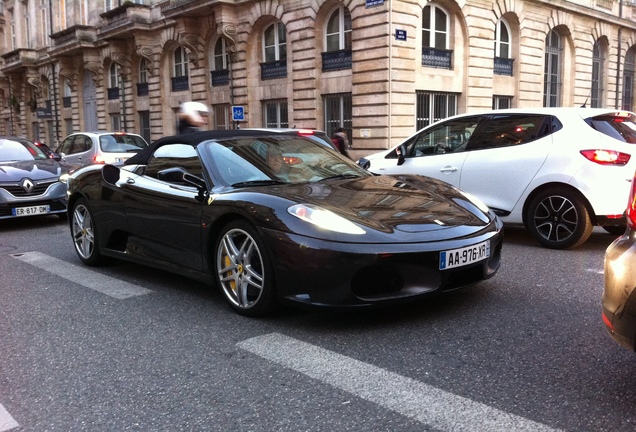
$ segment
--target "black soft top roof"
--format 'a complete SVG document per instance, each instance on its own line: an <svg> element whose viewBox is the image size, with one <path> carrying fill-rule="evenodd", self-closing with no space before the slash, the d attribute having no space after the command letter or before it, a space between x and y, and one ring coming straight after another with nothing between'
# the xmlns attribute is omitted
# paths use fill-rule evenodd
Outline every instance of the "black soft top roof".
<svg viewBox="0 0 636 432"><path fill-rule="evenodd" d="M151 156L158 147L169 144L189 144L196 147L199 143L210 140L229 139L237 137L253 137L274 136L281 135L274 132L266 131L244 130L215 130L195 132L165 137L159 139L154 142L125 161L124 165L134 165L138 164L143 165L147 164Z"/></svg>

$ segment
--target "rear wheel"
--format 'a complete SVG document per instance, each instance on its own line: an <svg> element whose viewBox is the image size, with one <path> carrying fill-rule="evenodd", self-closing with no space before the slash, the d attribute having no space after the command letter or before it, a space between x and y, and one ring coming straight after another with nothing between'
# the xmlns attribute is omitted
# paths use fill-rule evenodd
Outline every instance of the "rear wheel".
<svg viewBox="0 0 636 432"><path fill-rule="evenodd" d="M99 251L99 242L95 225L94 219L87 202L84 198L79 198L73 205L72 209L71 231L76 252L82 262L88 265L97 265L103 261L103 257Z"/></svg>
<svg viewBox="0 0 636 432"><path fill-rule="evenodd" d="M215 246L215 265L216 277L222 292L229 304L237 313L247 316L259 316L271 311L275 305L274 284L272 266L269 259L266 255L264 246L256 230L248 223L240 220L231 222L223 228Z"/></svg>
<svg viewBox="0 0 636 432"><path fill-rule="evenodd" d="M527 226L538 241L545 247L556 249L564 249L576 247L584 243L592 233L593 228L588 210L579 195L572 191L565 188L553 188L542 191L531 201L527 211Z"/></svg>

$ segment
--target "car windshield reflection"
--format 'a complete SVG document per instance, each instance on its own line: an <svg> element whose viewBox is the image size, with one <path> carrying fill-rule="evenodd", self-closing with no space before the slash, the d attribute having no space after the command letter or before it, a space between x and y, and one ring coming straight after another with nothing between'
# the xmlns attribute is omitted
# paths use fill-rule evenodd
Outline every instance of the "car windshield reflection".
<svg viewBox="0 0 636 432"><path fill-rule="evenodd" d="M292 184L314 182L335 178L367 177L372 175L341 155L326 147L302 138L283 136L274 137L242 138L204 143L200 147L208 157L217 175L226 185L238 186L270 185L276 183L285 183Z"/></svg>

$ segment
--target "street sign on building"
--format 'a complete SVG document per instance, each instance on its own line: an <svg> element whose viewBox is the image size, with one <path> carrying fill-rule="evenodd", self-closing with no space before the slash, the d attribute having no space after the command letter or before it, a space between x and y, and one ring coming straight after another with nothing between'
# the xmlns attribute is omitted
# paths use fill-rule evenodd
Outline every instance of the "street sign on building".
<svg viewBox="0 0 636 432"><path fill-rule="evenodd" d="M244 121L245 119L244 111L244 107L242 106L232 106L232 120L237 122L240 121Z"/></svg>

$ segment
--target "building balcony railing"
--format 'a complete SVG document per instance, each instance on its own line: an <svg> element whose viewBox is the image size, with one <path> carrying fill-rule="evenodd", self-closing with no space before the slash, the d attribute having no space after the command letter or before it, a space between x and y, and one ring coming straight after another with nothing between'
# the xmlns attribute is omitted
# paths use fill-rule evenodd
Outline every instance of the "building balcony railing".
<svg viewBox="0 0 636 432"><path fill-rule="evenodd" d="M67 97L63 97L62 100L62 106L65 108L70 108L71 106L71 102L72 98L69 96Z"/></svg>
<svg viewBox="0 0 636 432"><path fill-rule="evenodd" d="M422 65L425 66L444 69L452 69L452 57L453 51L451 50L432 48L422 48Z"/></svg>
<svg viewBox="0 0 636 432"><path fill-rule="evenodd" d="M227 69L223 69L225 70L220 70L210 71L211 77L211 82L212 86L221 86L228 85L229 83L229 70Z"/></svg>
<svg viewBox="0 0 636 432"><path fill-rule="evenodd" d="M285 77L287 76L287 64L286 60L280 60L278 61L269 62L265 63L261 63L261 80Z"/></svg>
<svg viewBox="0 0 636 432"><path fill-rule="evenodd" d="M182 76L178 77L172 77L171 80L171 89L173 92L180 91L188 90L189 88L189 80L188 76Z"/></svg>
<svg viewBox="0 0 636 432"><path fill-rule="evenodd" d="M494 74L498 75L513 76L513 59L508 58L494 57Z"/></svg>
<svg viewBox="0 0 636 432"><path fill-rule="evenodd" d="M146 82L142 82L144 83L137 83L137 96L147 96L149 93L148 87L148 83Z"/></svg>
<svg viewBox="0 0 636 432"><path fill-rule="evenodd" d="M342 69L351 69L352 65L352 50L340 50L336 51L324 52L322 54L322 71L330 71Z"/></svg>
<svg viewBox="0 0 636 432"><path fill-rule="evenodd" d="M119 99L120 94L119 87L114 87L110 88L107 88L107 94L108 100L115 100Z"/></svg>

